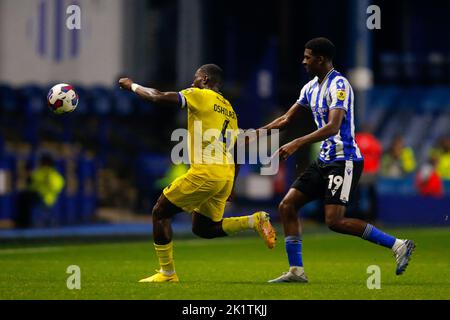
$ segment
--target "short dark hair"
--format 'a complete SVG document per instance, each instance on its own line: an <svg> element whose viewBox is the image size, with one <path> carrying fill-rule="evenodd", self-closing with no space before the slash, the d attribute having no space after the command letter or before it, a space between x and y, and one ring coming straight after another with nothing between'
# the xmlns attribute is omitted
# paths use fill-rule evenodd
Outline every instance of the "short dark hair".
<svg viewBox="0 0 450 320"><path fill-rule="evenodd" d="M318 37L320 38L315 38L309 41L305 44L305 49L310 49L315 56L323 56L328 59L332 61L335 55L335 51L336 51L334 44L328 39L323 37Z"/></svg>
<svg viewBox="0 0 450 320"><path fill-rule="evenodd" d="M200 68L208 77L212 84L220 88L222 86L223 82L223 71L218 65L214 64L206 64L200 67Z"/></svg>

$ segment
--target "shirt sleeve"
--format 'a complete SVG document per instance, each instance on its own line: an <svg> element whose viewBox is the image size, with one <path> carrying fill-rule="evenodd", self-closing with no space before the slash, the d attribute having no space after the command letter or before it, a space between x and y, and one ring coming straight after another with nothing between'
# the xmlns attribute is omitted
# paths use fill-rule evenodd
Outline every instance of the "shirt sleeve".
<svg viewBox="0 0 450 320"><path fill-rule="evenodd" d="M305 85L301 90L300 95L297 101L295 102L299 105L303 106L307 108L309 108L309 102L307 97L308 85Z"/></svg>
<svg viewBox="0 0 450 320"><path fill-rule="evenodd" d="M344 79L340 78L333 82L330 87L331 103L329 109L331 110L337 108L347 111L349 107L350 103L350 87L348 83Z"/></svg>
<svg viewBox="0 0 450 320"><path fill-rule="evenodd" d="M200 107L201 109L203 97L201 89L195 88L189 88L179 92L178 94L181 107L182 108L188 107L190 109L194 111L199 109Z"/></svg>

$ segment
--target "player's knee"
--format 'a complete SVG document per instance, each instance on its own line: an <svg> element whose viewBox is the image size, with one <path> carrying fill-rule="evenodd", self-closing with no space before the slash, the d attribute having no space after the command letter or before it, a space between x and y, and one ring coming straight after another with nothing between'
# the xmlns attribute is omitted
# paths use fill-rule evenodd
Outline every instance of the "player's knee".
<svg viewBox="0 0 450 320"><path fill-rule="evenodd" d="M282 200L278 207L278 208L280 215L286 217L292 215L296 215L295 206L291 202L286 200Z"/></svg>
<svg viewBox="0 0 450 320"><path fill-rule="evenodd" d="M211 231L207 228L206 228L202 225L194 224L192 227L192 232L196 235L201 238L207 239L211 239L215 238L215 237Z"/></svg>
<svg viewBox="0 0 450 320"><path fill-rule="evenodd" d="M338 232L342 229L342 219L339 217L326 217L325 220L325 222L329 229L333 231Z"/></svg>
<svg viewBox="0 0 450 320"><path fill-rule="evenodd" d="M152 210L152 214L153 220L155 220L162 219L163 215L163 211L164 213L162 206L158 203L156 203L153 208Z"/></svg>

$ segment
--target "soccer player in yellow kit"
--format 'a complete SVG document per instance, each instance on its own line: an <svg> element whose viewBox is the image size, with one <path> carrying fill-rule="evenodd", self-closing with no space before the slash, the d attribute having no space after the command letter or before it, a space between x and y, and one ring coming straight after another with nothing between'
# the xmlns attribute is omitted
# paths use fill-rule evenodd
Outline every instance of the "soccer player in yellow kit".
<svg viewBox="0 0 450 320"><path fill-rule="evenodd" d="M222 84L223 72L221 68L213 64L202 65L196 72L191 88L177 92L161 92L155 89L142 87L128 78L123 78L119 80L120 87L134 92L141 97L155 103L177 106L188 110L189 151L190 167L187 173L176 179L164 189L152 211L154 247L160 264L160 268L157 273L147 278L140 280L140 282L179 282L174 265L171 219L179 212L192 213L192 230L197 236L208 239L227 236L248 229L253 229L262 237L269 248L274 248L276 239L275 231L270 222L268 213L261 211L248 216L223 218L226 202L233 191L234 183L238 170L227 145L234 145L236 134L227 134L234 132L238 129L237 116L228 100L223 97L219 91ZM204 141L203 136L209 136L208 141Z"/></svg>

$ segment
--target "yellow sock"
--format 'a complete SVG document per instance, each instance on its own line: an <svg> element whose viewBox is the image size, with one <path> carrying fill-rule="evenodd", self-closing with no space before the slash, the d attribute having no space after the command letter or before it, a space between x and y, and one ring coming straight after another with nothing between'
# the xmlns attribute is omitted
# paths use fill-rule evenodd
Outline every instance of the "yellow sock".
<svg viewBox="0 0 450 320"><path fill-rule="evenodd" d="M222 220L222 228L226 234L231 235L235 233L253 228L253 217L251 216L243 216L241 217L234 217L226 218Z"/></svg>
<svg viewBox="0 0 450 320"><path fill-rule="evenodd" d="M175 270L173 256L173 242L171 241L170 243L163 245L159 245L155 243L154 245L157 257L158 257L162 272L167 275L171 275L175 273Z"/></svg>

